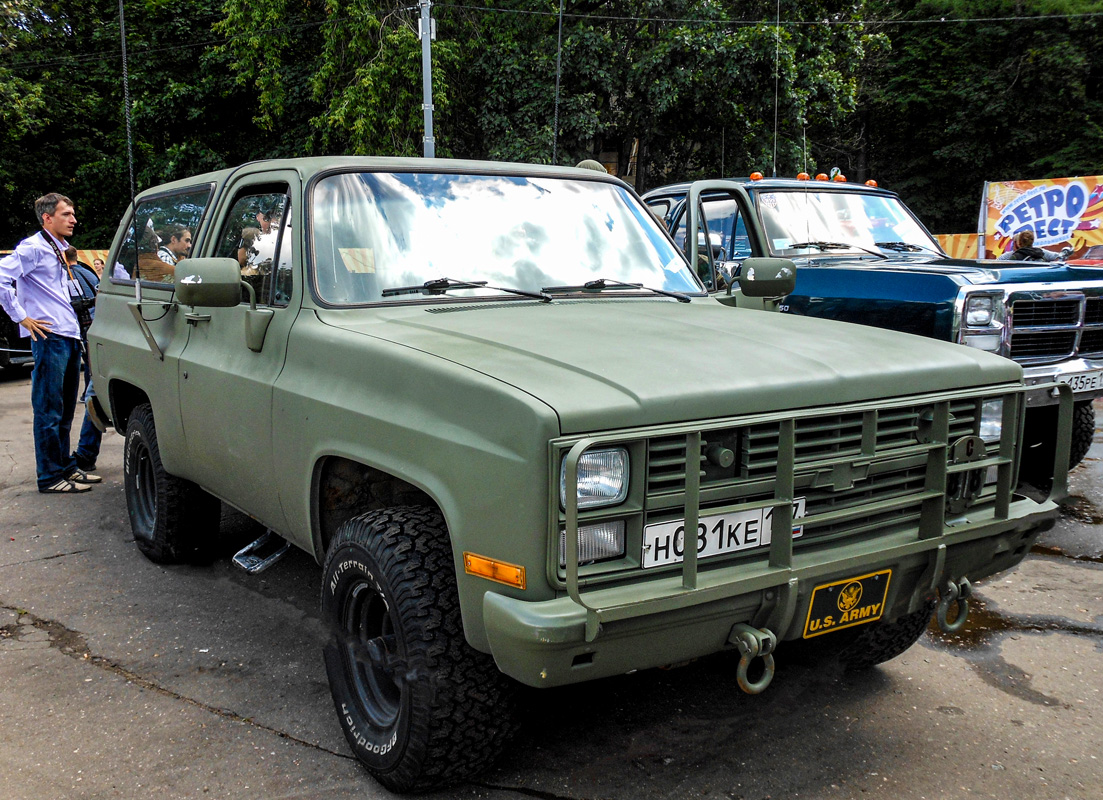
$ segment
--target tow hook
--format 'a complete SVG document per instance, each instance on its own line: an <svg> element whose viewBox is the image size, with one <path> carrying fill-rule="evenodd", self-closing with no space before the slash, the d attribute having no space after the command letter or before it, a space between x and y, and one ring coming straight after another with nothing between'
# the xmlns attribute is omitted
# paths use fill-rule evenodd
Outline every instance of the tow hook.
<svg viewBox="0 0 1103 800"><path fill-rule="evenodd" d="M968 599L972 593L972 585L966 577L962 577L959 584L949 580L941 590L941 598L937 608L937 618L939 626L944 632L953 633L960 631L965 625L968 614ZM952 623L947 621L947 616L950 609L955 603L957 607L957 615Z"/></svg>
<svg viewBox="0 0 1103 800"><path fill-rule="evenodd" d="M734 625L727 640L736 645L742 655L737 670L737 679L739 687L748 694L759 694L767 688L773 679L775 668L774 659L772 654L777 644L777 636L769 629L758 629L744 623ZM754 658L763 658L763 673L757 680L751 681L748 677L748 669Z"/></svg>

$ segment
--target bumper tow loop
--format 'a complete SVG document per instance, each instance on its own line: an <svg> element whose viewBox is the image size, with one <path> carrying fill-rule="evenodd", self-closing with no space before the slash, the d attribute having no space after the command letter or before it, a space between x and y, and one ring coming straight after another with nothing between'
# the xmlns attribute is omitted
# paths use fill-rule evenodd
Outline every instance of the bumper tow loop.
<svg viewBox="0 0 1103 800"><path fill-rule="evenodd" d="M734 626L728 640L733 642L742 654L737 669L737 679L739 687L748 694L759 694L767 688L773 679L775 668L774 659L772 653L777 644L777 636L769 629L757 629L743 623ZM748 670L751 663L756 658L763 659L763 674L755 681L749 679Z"/></svg>
<svg viewBox="0 0 1103 800"><path fill-rule="evenodd" d="M941 599L937 608L937 618L939 626L944 632L953 633L960 631L965 626L969 610L968 599L972 593L972 585L966 577L962 577L960 583L956 584L952 581L947 581L941 592ZM957 613L953 622L948 622L947 618L950 608L957 604Z"/></svg>

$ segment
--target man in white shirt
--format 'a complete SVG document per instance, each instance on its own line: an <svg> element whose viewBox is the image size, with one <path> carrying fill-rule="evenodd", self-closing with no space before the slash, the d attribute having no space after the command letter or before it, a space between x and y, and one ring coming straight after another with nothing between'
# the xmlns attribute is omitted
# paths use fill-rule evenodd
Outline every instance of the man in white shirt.
<svg viewBox="0 0 1103 800"><path fill-rule="evenodd" d="M87 491L102 478L78 469L70 449L70 434L79 386L82 345L81 323L73 301L82 301L80 283L70 273L63 254L77 222L72 202L63 195L51 193L36 199L35 213L43 229L20 242L12 253L0 260L0 306L21 328L21 336L30 336L35 365L32 375L31 395L38 484L39 491L45 493L77 493Z"/></svg>

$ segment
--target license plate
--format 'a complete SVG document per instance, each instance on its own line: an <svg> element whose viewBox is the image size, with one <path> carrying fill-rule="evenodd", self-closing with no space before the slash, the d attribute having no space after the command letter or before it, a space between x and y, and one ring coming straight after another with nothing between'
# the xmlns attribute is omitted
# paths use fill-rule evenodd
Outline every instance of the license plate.
<svg viewBox="0 0 1103 800"><path fill-rule="evenodd" d="M766 546L771 543L773 507L762 509L705 516L698 519L697 554L699 559ZM641 561L643 569L681 562L684 556L684 521L676 520L645 526ZM805 517L805 497L793 501L793 518L798 519ZM803 525L793 525L793 538L803 536Z"/></svg>
<svg viewBox="0 0 1103 800"><path fill-rule="evenodd" d="M1091 391L1103 388L1103 370L1097 370L1095 371L1059 376L1056 382L1068 384L1074 392Z"/></svg>
<svg viewBox="0 0 1103 800"><path fill-rule="evenodd" d="M813 591L803 637L808 638L876 621L883 615L891 574L890 568L858 577L845 579L817 586Z"/></svg>

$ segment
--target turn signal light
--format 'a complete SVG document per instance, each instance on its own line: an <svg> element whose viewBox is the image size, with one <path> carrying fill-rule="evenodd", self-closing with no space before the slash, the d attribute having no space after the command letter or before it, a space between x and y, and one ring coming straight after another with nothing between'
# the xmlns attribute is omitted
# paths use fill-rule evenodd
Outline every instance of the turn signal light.
<svg viewBox="0 0 1103 800"><path fill-rule="evenodd" d="M797 180L804 181L810 180L810 175L805 172L800 172L796 177Z"/></svg>
<svg viewBox="0 0 1103 800"><path fill-rule="evenodd" d="M829 179L827 174L823 173L816 174L815 180L820 181L828 181Z"/></svg>
<svg viewBox="0 0 1103 800"><path fill-rule="evenodd" d="M759 181L763 179L763 173L756 171L751 173L749 177L751 181Z"/></svg>
<svg viewBox="0 0 1103 800"><path fill-rule="evenodd" d="M465 573L478 576L510 586L522 589L526 588L525 567L499 561L468 552L463 552Z"/></svg>

